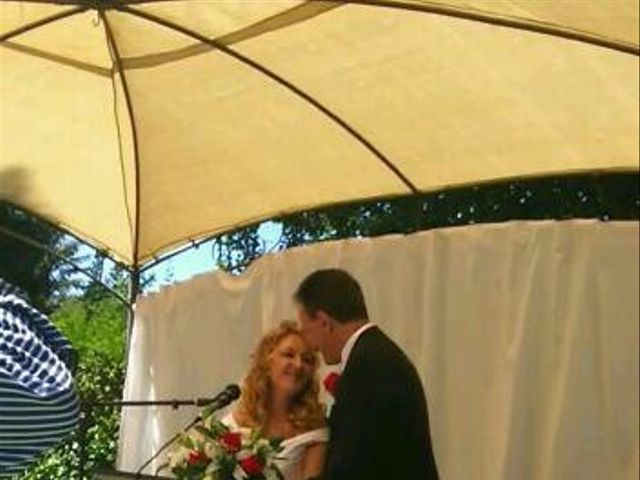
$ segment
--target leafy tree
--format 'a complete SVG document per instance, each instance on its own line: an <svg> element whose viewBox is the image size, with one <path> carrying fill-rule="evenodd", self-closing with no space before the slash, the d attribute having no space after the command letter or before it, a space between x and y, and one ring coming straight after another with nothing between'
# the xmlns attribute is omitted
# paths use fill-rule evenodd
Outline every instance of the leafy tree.
<svg viewBox="0 0 640 480"><path fill-rule="evenodd" d="M94 402L120 400L124 383L124 332L126 309L120 301L103 291L101 298L70 298L63 301L60 306L51 317L53 322L71 342L78 353L79 363L74 376L78 393L88 414L87 423L88 427L83 443L85 447L86 471L99 466L112 466L115 461L119 428L120 410L112 408L98 408L87 410L86 406ZM18 478L22 480L69 480L78 479L81 437L79 431L44 455Z"/></svg>
<svg viewBox="0 0 640 480"><path fill-rule="evenodd" d="M70 480L79 478L79 461L81 454L81 445L84 445L85 478L89 478L89 472L98 467L113 467L116 458L120 416L120 410L112 407L90 407L96 403L121 400L124 381L125 328L128 309L118 298L99 284L86 280L76 282L76 293L63 299L50 317L52 321L71 342L78 355L78 368L74 375L76 387L86 416L85 422L86 430L81 430L44 455L17 479L22 480ZM88 269L94 277L102 279L105 284L125 298L128 285L128 272L116 265L111 265L100 253L94 253ZM156 281L152 275L144 275L142 281L143 289Z"/></svg>
<svg viewBox="0 0 640 480"><path fill-rule="evenodd" d="M369 237L397 233L408 234L416 231L481 223L492 223L516 220L595 218L603 220L638 220L640 213L640 186L638 173L618 174L586 174L530 179L451 189L444 191L377 201L358 202L289 215L277 220L282 228L281 238L272 250L280 250L319 241L358 237ZM213 255L217 260L219 267L231 272L241 272L255 259L266 253L266 246L260 241L257 225L222 236L213 243Z"/></svg>
<svg viewBox="0 0 640 480"><path fill-rule="evenodd" d="M42 249L38 248L8 234L7 230L24 236L44 246L65 258L70 258L76 255L80 244L58 230L6 202L0 201L0 231L0 276L24 290L29 296L32 303L43 311L51 311L70 289L74 287L70 267L59 258Z"/></svg>
<svg viewBox="0 0 640 480"><path fill-rule="evenodd" d="M127 309L118 299L112 296L105 295L101 298L97 299L86 296L79 298L70 298L64 301L58 309L51 316L52 321L70 341L81 359L94 355L121 362L124 357L124 343Z"/></svg>
<svg viewBox="0 0 640 480"><path fill-rule="evenodd" d="M124 379L123 363L100 353L91 353L81 358L76 376L76 386L83 401L100 399L105 400L116 400L121 398ZM101 408L90 412L88 420L89 427L85 436L85 473L96 467L110 467L115 463L120 414L117 409ZM25 472L16 478L20 480L73 480L79 478L80 438L77 432L45 454ZM87 474L84 479L90 478Z"/></svg>

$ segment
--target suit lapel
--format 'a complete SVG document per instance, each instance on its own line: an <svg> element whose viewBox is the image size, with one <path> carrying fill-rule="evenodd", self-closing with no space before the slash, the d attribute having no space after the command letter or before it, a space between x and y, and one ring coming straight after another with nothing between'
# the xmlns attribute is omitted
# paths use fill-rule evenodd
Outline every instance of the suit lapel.
<svg viewBox="0 0 640 480"><path fill-rule="evenodd" d="M357 358L362 348L368 337L378 331L378 326L373 326L362 333L355 343L346 364L343 369L340 378L336 394L334 398L334 402L330 412L329 421L330 428L333 428L336 417L340 415L340 400L346 390L348 392L350 380L350 367Z"/></svg>

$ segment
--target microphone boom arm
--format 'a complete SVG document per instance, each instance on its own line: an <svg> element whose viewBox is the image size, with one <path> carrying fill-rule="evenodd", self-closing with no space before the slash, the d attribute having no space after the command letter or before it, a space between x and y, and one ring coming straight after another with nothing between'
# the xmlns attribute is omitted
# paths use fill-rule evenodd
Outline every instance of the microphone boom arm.
<svg viewBox="0 0 640 480"><path fill-rule="evenodd" d="M185 427L161 446L154 455L145 462L136 472L136 477L139 477L144 469L178 438L181 434L186 432L204 418L206 418L221 409L225 407L240 397L241 391L237 384L230 384L220 393L212 399L196 399L193 404L197 406L205 406L203 415L199 415L194 419ZM199 401L204 403L198 404Z"/></svg>

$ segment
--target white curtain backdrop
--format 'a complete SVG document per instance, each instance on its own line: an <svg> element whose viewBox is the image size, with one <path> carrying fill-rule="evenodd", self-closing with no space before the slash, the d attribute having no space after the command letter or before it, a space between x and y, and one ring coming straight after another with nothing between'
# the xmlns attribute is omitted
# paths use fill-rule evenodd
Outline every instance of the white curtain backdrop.
<svg viewBox="0 0 640 480"><path fill-rule="evenodd" d="M239 381L248 364L249 354L262 332L295 314L291 295L302 278L315 269L338 266L349 270L363 285L371 318L403 347L415 363L425 384L437 463L443 480L636 480L639 472L639 227L638 222L552 221L480 225L436 230L410 235L328 242L268 256L256 262L244 276L234 277L219 273L206 274L138 300L124 399L168 399L213 395L230 382ZM148 409L124 409L118 463L120 469L135 470L166 440L197 414L194 409Z"/></svg>

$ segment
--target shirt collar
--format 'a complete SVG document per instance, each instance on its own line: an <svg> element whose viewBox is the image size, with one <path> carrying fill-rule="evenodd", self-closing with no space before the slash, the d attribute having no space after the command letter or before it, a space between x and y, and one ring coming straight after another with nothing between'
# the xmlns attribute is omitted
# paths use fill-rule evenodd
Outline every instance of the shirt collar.
<svg viewBox="0 0 640 480"><path fill-rule="evenodd" d="M375 326L372 322L368 322L353 333L345 344L342 350L341 355L340 372L343 371L347 363L348 359L355 344L359 337L367 330Z"/></svg>

